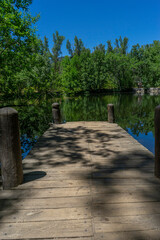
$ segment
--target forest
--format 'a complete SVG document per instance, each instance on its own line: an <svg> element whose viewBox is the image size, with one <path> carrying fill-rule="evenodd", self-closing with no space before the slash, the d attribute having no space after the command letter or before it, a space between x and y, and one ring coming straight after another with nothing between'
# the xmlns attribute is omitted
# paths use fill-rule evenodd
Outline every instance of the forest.
<svg viewBox="0 0 160 240"><path fill-rule="evenodd" d="M100 44L92 49L87 49L81 38L76 37L72 40L65 39L57 30L53 35L52 49L49 48L49 43L47 37L42 40L38 35L36 29L36 23L40 16L32 16L29 10L30 3L31 5L33 0L1 0L0 3L0 94L6 96L12 95L19 96L28 96L34 94L44 93L63 94L74 94L87 92L106 91L128 91L140 84L145 88L154 87L160 87L160 41L156 40L153 43L140 46L138 43L129 49L129 39L126 37L119 37L112 42L106 38L106 44ZM66 48L68 51L68 56L62 56L61 46L66 41Z"/></svg>

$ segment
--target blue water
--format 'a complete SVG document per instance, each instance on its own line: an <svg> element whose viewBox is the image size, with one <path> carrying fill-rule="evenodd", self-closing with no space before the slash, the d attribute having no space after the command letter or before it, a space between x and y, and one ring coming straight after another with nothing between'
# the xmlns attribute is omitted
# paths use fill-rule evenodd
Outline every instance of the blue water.
<svg viewBox="0 0 160 240"><path fill-rule="evenodd" d="M21 139L21 145L22 159L24 159L29 153L33 147L34 145L37 141L38 137L36 136L32 139L27 136L27 134L23 134L25 135L21 136L20 141Z"/></svg>
<svg viewBox="0 0 160 240"><path fill-rule="evenodd" d="M130 135L134 138L145 147L154 154L155 152L155 148L154 150L155 144L155 140L154 136L152 132L148 132L147 134L143 133L139 133L139 135L138 136L132 133L131 129L128 128L127 131Z"/></svg>

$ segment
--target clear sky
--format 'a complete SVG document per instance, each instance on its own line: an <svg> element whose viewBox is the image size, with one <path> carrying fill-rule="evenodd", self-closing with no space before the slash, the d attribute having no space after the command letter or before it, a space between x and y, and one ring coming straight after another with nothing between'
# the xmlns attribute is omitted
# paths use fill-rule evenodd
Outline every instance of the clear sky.
<svg viewBox="0 0 160 240"><path fill-rule="evenodd" d="M65 40L62 49L63 55L68 54L65 45L68 38L73 43L75 35L83 40L85 46L91 49L95 46L101 43L106 44L106 40L111 40L114 44L115 39L120 36L129 38L129 50L132 45L139 43L141 45L154 42L152 40L160 40L160 0L88 0L33 0L33 3L30 8L32 14L34 15L40 12L40 19L37 24L38 33L42 39L45 35L49 40L50 49L53 47L52 34L57 30L59 34L65 36Z"/></svg>

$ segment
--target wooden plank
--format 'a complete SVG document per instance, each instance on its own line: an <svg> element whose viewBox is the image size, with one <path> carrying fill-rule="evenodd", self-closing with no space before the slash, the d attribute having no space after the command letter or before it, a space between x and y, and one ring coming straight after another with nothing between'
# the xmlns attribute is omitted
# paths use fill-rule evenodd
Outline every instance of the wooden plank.
<svg viewBox="0 0 160 240"><path fill-rule="evenodd" d="M70 238L77 237L92 237L93 235L92 231L91 220L86 220L54 221L39 222L25 223L4 223L0 224L0 239L14 239L35 238L39 238L37 239L46 238L59 238L66 237Z"/></svg>
<svg viewBox="0 0 160 240"><path fill-rule="evenodd" d="M151 160L153 163L153 155L145 151L141 152L143 151L130 152L130 153L126 151L119 153L121 152L115 153L117 152L111 152L110 150L102 151L97 152L96 150L92 150L90 151L91 157L91 159L95 161L97 160L101 165L101 161L102 163L104 159L106 163L112 161L115 165L122 161L128 163L125 161L135 161L139 160L145 162L145 164L150 163Z"/></svg>
<svg viewBox="0 0 160 240"><path fill-rule="evenodd" d="M44 172L43 168L36 169L34 172L34 170L30 171L31 170L25 170L24 168L24 174L28 174L32 175L32 174L36 175L40 175L46 173L48 175L53 175L57 174L62 175L67 175L71 174L71 176L74 172L75 174L88 173L86 174L91 173L92 168L89 166L82 166L82 167L77 169L77 168L74 167L74 166L68 169L69 168L63 168L65 167L61 166L57 168L47 168Z"/></svg>
<svg viewBox="0 0 160 240"><path fill-rule="evenodd" d="M74 240L94 240L94 237L74 237ZM70 240L70 238L66 237L68 238L64 237L66 238L61 238L57 237L59 238L48 238L50 239L46 238L48 239L44 238L42 238L40 239L43 240L56 240L54 239L61 240ZM29 238L25 239L27 238L23 239L24 240L40 240L37 238L33 238L27 239Z"/></svg>
<svg viewBox="0 0 160 240"><path fill-rule="evenodd" d="M152 225L154 224L148 225L149 224L144 224L144 225L139 223L135 224L131 223L130 224L126 223L108 223L101 222L93 224L95 225L95 232L98 233L102 233L100 232L104 233L119 232L136 231L140 231L153 230L157 230L157 225L155 226Z"/></svg>
<svg viewBox="0 0 160 240"><path fill-rule="evenodd" d="M117 193L117 192L110 194L98 194L93 195L93 203L104 203L102 204L111 203L121 203L138 202L151 202L160 201L160 196L159 192L153 192L155 191L149 192L139 192L141 191L134 193L133 192L121 193Z"/></svg>
<svg viewBox="0 0 160 240"><path fill-rule="evenodd" d="M66 208L87 207L90 205L92 198L89 196L74 197L54 198L39 198L41 199L35 198L26 198L23 196L21 196L25 198L11 199L0 199L0 208L1 210L14 209L24 209L22 210L29 209L47 209Z"/></svg>
<svg viewBox="0 0 160 240"><path fill-rule="evenodd" d="M95 232L114 232L133 231L141 231L146 230L159 229L160 231L160 224L159 226L160 220L160 214L152 214L154 215L149 214L151 215L147 215L129 216L111 217L107 218L105 222L99 221L96 222L94 221L95 228Z"/></svg>
<svg viewBox="0 0 160 240"><path fill-rule="evenodd" d="M31 173L29 174L24 175L24 182L36 179L38 180L38 179L42 180L43 178L43 181L47 180L73 180L86 179L86 181L91 178L91 171L85 170L81 170L63 171L53 171L48 173L44 170L43 172L39 174L33 173L33 176Z"/></svg>
<svg viewBox="0 0 160 240"><path fill-rule="evenodd" d="M106 167L115 168L130 168L143 169L148 168L153 169L154 167L154 163L153 161L149 161L147 162L141 159L136 159L135 161L135 157L132 161L126 160L118 160L118 158L108 159L104 157L104 159L99 160L95 158L96 159L92 159L92 165L95 169L105 169Z"/></svg>
<svg viewBox="0 0 160 240"><path fill-rule="evenodd" d="M94 172L92 173L92 177L95 179L108 178L106 177L111 178L121 178L119 179L124 178L122 179L126 178L129 179L133 178L132 179L136 178L137 180L137 178L144 179L150 178L150 179L154 178L154 176L153 169L146 169L140 170L132 169L122 170L120 169L116 171L112 170L100 171Z"/></svg>
<svg viewBox="0 0 160 240"><path fill-rule="evenodd" d="M76 188L58 188L40 189L27 189L23 190L19 189L4 191L3 190L0 196L0 199L5 199L30 198L35 198L33 199L40 198L47 198L66 197L71 197L82 196L86 196L90 195L90 188L86 187L80 187Z"/></svg>
<svg viewBox="0 0 160 240"><path fill-rule="evenodd" d="M47 209L21 210L13 210L0 211L0 223L5 222L13 223L31 222L49 221L56 220L54 221L65 220L71 220L86 219L90 219L91 217L91 213L90 208L86 207L87 208L71 208L51 209Z"/></svg>
<svg viewBox="0 0 160 240"><path fill-rule="evenodd" d="M69 145L67 149L58 148L60 149L54 149L54 143L53 146L50 146L53 149L48 151L48 148L44 149L42 146L41 149L34 149L35 152L31 151L30 155L29 156L25 161L27 161L27 160L31 162L39 161L39 163L42 163L46 161L46 163L51 164L53 160L54 161L59 160L63 161L64 160L72 162L75 160L73 159L77 160L77 162L82 160L85 159L87 160L89 157L89 155L84 152L88 150L81 146L76 146L80 149L79 150L76 148L70 148L70 146ZM57 144L56 141L55 144ZM47 144L49 145L49 143ZM65 144L64 142L63 144Z"/></svg>
<svg viewBox="0 0 160 240"><path fill-rule="evenodd" d="M124 151L126 155L134 154L135 152L141 154L146 154L146 150L145 148L143 149L139 149L135 147L137 146L132 147L128 147L127 150L125 147L117 146L115 143L113 146L109 146L109 145L107 142L105 147L105 143L103 147L102 145L98 147L97 145L93 145L93 147L89 149L92 149L90 150L95 151L94 154L97 155L103 156L103 154L107 154L107 152L111 154L111 153L120 154L124 154ZM147 159L147 156L146 157Z"/></svg>
<svg viewBox="0 0 160 240"><path fill-rule="evenodd" d="M74 164L81 163L84 161L82 160L88 161L90 160L90 156L88 154L88 156L83 153L78 153L77 151L75 155L74 152L74 151L69 153L65 151L61 150L61 154L59 153L55 154L55 152L48 154L46 150L46 153L43 152L42 154L35 154L29 156L31 157L26 163L25 161L23 162L24 166L28 163L33 164L39 164L40 167L44 164L48 165L48 168L52 166L56 166L56 162L58 166L58 164L61 160L61 163L62 167L64 165L64 167L66 163L70 164ZM81 151L84 151L82 148ZM63 162L64 160L64 163Z"/></svg>
<svg viewBox="0 0 160 240"><path fill-rule="evenodd" d="M140 186L144 185L153 186L151 185L156 186L154 185L160 186L160 179L154 178L146 178L148 179L142 178L137 178L139 179L131 178L127 178L127 180L122 178L104 178L100 179L92 179L92 185L96 187L96 186L100 187L102 186L107 187L108 185L110 186L119 185L123 186L121 185L135 185L133 186L142 185Z"/></svg>
<svg viewBox="0 0 160 240"><path fill-rule="evenodd" d="M56 170L64 168L63 169L65 170L69 168L74 169L80 169L82 170L86 165L86 168L92 167L93 163L92 164L91 159L83 159L83 161L79 159L74 159L72 162L70 159L62 161L61 159L55 160L52 159L48 164L44 162L38 161L33 162L29 162L23 163L23 168L28 171L31 170L39 171L40 168L43 169L44 172L48 170L48 168L53 168L56 172Z"/></svg>
<svg viewBox="0 0 160 240"><path fill-rule="evenodd" d="M96 240L102 240L106 239L113 240L145 240L159 240L160 238L159 239L160 234L160 230L158 229L153 229L155 230L151 230L139 231L140 230L134 231L125 231L121 232L103 233L97 233L94 235Z"/></svg>
<svg viewBox="0 0 160 240"><path fill-rule="evenodd" d="M18 189L35 189L52 188L65 188L82 187L88 187L90 186L90 182L89 180L87 181L82 179L76 180L58 180L60 181L52 180L48 181L48 180L43 181L42 179L36 179L36 181L32 181L26 182L19 186L15 188Z"/></svg>
<svg viewBox="0 0 160 240"><path fill-rule="evenodd" d="M149 194L153 192L154 191L158 193L159 193L160 188L160 184L155 185L151 184L141 185L122 185L118 184L116 185L110 185L92 186L92 193L97 195L98 194L102 194L121 193L131 193L133 194L146 193L148 192Z"/></svg>
<svg viewBox="0 0 160 240"><path fill-rule="evenodd" d="M128 203L108 204L97 204L93 205L93 214L95 221L104 221L108 220L108 217L121 216L146 215L153 214L160 214L160 202L133 202L135 203L130 202L132 203ZM147 216L144 216L144 217L145 218Z"/></svg>
<svg viewBox="0 0 160 240"><path fill-rule="evenodd" d="M91 128L96 127L101 127L101 128L105 127L109 127L109 128L113 127L114 129L118 127L119 127L117 123L109 123L106 121L87 121L85 122L71 122L70 124L72 127L72 123L79 125L77 124L83 124L87 127ZM69 124L68 122L67 124Z"/></svg>

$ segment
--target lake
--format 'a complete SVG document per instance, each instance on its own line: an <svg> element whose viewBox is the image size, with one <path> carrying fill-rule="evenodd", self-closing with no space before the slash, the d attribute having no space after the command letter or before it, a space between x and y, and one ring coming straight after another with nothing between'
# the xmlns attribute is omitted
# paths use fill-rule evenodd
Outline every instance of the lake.
<svg viewBox="0 0 160 240"><path fill-rule="evenodd" d="M41 135L48 129L49 125L52 121L52 108L51 106L53 102L59 102L61 106L61 110L62 118L63 122L72 121L107 121L107 104L112 102L115 106L115 114L116 122L123 128L143 145L147 148L154 153L154 112L155 108L160 102L160 96L152 96L148 95L138 96L131 94L102 94L83 95L75 97L71 97L55 98L51 95L41 95L40 97L29 99L17 99L11 100L0 99L0 107L9 106L15 108L19 112L19 116L21 135L22 154L23 158L27 155L34 144Z"/></svg>

